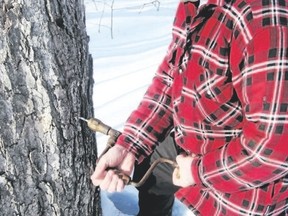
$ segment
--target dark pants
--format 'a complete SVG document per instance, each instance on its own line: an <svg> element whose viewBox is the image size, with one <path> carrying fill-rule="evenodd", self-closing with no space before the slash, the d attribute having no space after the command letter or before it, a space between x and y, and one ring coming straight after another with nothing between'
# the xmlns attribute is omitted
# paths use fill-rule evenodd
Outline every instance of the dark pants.
<svg viewBox="0 0 288 216"><path fill-rule="evenodd" d="M137 188L139 192L139 211L138 216L168 216L172 215L172 209L174 201L174 193L180 188L172 184L172 175L174 168L169 164L162 163L157 165L153 172L147 180L141 187ZM151 163L160 157L168 158L174 160L181 151L176 145L173 138L173 134L171 134L157 147L151 156L147 158L140 164L135 166L135 169L133 179L137 182L141 179L149 167Z"/></svg>

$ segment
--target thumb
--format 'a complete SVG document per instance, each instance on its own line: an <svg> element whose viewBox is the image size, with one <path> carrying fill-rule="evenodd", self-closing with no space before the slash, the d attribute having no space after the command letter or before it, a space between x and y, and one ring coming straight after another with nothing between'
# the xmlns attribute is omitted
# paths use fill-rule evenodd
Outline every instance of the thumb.
<svg viewBox="0 0 288 216"><path fill-rule="evenodd" d="M176 157L176 161L179 167L179 172L180 176L178 180L176 178L174 182L183 187L186 187L194 184L194 180L191 169L191 166L194 156L192 156L180 154Z"/></svg>
<svg viewBox="0 0 288 216"><path fill-rule="evenodd" d="M179 154L181 155L177 155L176 160L177 163L180 168L181 166L181 165L183 162L183 160L186 156L183 154Z"/></svg>
<svg viewBox="0 0 288 216"><path fill-rule="evenodd" d="M99 186L99 185L106 175L108 166L107 165L104 155L98 162L95 169L94 173L91 175L91 179L93 183L95 186Z"/></svg>

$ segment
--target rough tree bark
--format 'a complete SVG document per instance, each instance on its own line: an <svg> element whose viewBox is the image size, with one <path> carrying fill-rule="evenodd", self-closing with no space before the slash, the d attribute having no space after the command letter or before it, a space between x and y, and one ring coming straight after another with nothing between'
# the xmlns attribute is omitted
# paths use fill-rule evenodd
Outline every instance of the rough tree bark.
<svg viewBox="0 0 288 216"><path fill-rule="evenodd" d="M96 141L93 133L77 119L81 116L88 117L93 115L92 92L93 81L92 76L92 61L88 48L88 38L85 27L85 14L83 0L0 0L0 7L0 167L0 215L6 216L19 215L35 216L40 215L52 216L57 215L82 215L101 215L99 191L91 185L90 176L97 156Z"/></svg>

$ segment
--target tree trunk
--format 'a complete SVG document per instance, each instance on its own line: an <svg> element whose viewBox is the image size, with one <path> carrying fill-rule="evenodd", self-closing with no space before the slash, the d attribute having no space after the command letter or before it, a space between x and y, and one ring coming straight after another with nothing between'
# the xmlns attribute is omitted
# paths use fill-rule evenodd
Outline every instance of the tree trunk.
<svg viewBox="0 0 288 216"><path fill-rule="evenodd" d="M89 117L93 116L92 91L93 84L92 73L92 60L88 50L88 38L85 27L85 13L83 0L0 0L0 7L0 149L0 214L4 216L23 215L31 216L44 215L50 216L57 215L79 215L84 216L101 215L99 192L91 183L90 178L97 155L95 135L88 129L85 123L79 122L78 116Z"/></svg>

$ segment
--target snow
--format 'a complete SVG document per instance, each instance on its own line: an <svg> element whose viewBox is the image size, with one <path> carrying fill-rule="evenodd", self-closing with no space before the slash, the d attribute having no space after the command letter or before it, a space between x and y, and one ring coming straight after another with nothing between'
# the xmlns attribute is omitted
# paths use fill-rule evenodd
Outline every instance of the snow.
<svg viewBox="0 0 288 216"><path fill-rule="evenodd" d="M93 95L94 111L95 117L116 129L121 131L124 123L133 109L137 107L147 88L150 83L157 68L165 54L168 45L171 39L171 30L174 14L179 0L165 0L161 1L153 0L85 0L86 14L86 21L87 31L90 38L89 49L93 57L93 77L95 82L94 86ZM138 211L138 205L137 190L131 186L127 186L123 192L119 193L109 193L101 190L101 203L104 216L115 216L113 215L125 216L136 215ZM173 209L173 216L190 216L194 215L182 204L177 199ZM106 136L101 134L97 134L98 152L102 152L107 140Z"/></svg>

